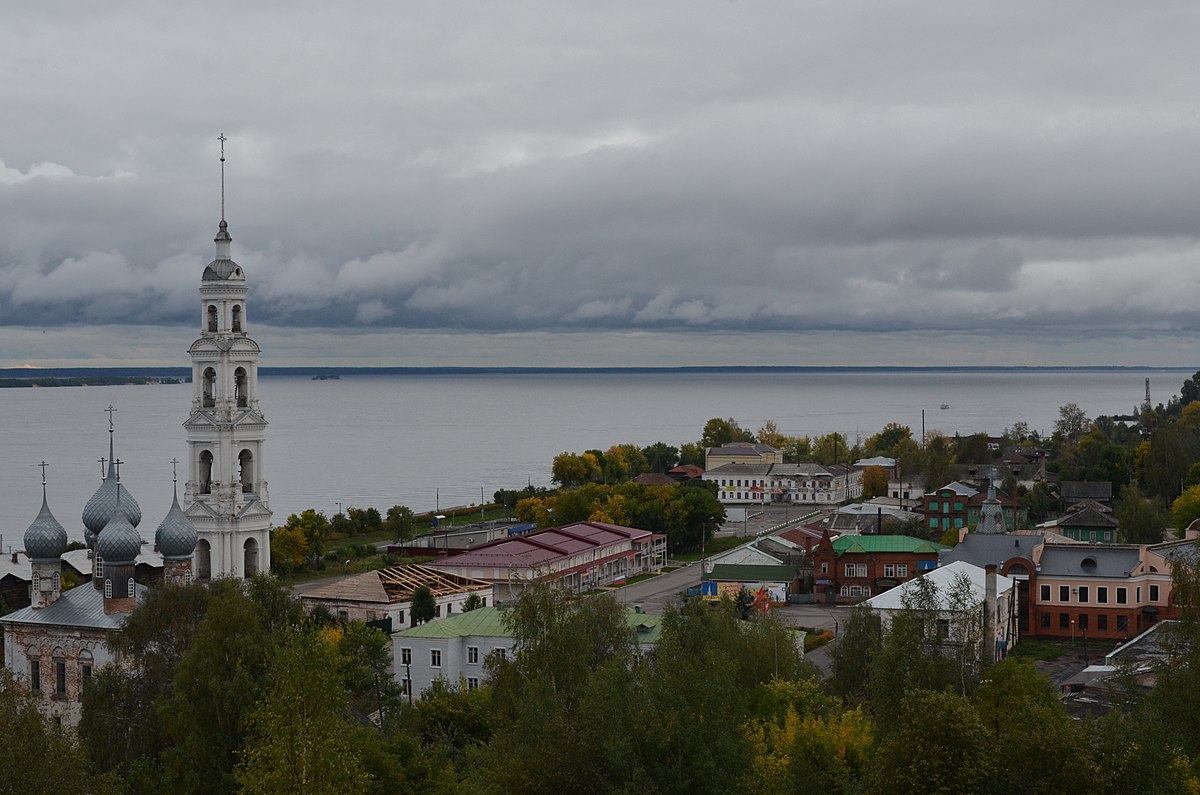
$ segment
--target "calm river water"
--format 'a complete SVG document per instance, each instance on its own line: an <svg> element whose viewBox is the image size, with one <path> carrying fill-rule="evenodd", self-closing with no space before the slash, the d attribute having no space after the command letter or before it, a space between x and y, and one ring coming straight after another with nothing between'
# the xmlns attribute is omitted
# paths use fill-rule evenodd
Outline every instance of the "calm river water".
<svg viewBox="0 0 1200 795"><path fill-rule="evenodd" d="M341 380L313 381L306 377L270 376L260 379L260 402L269 423L265 469L277 522L308 506L334 513L336 503L382 509L401 503L419 510L478 503L499 488L548 483L553 455L616 444L696 441L707 418L731 416L753 431L772 418L787 435L839 432L864 438L892 420L908 424L919 434L923 408L928 429L949 433L998 432L1018 421L1048 432L1062 403L1077 402L1089 415L1129 413L1142 399L1147 376L1156 404L1177 393L1188 371L866 371L755 373L585 373L343 376ZM47 461L51 508L73 538L82 539L81 511L100 480L99 458L107 455L107 405L116 406L117 454L123 461L122 480L144 508L141 532L149 539L171 503L171 459L187 457L183 422L190 407L191 385L172 385L0 390L0 531L6 548L17 540L40 509L38 462Z"/></svg>

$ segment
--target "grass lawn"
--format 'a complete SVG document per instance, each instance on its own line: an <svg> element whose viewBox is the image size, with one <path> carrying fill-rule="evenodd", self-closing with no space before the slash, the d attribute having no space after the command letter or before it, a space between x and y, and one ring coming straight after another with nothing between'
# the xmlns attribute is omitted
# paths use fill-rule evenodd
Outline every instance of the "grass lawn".
<svg viewBox="0 0 1200 795"><path fill-rule="evenodd" d="M614 588L624 587L626 585L638 582L658 576L658 573L646 573L627 578L626 582L619 585L611 586Z"/></svg>
<svg viewBox="0 0 1200 795"><path fill-rule="evenodd" d="M707 543L703 551L699 550L673 555L671 559L683 562L695 562L711 555L732 549L750 540L749 538L734 536L728 536L713 539Z"/></svg>
<svg viewBox="0 0 1200 795"><path fill-rule="evenodd" d="M1057 659L1069 650L1070 645L1069 641L1059 641L1030 638L1020 638L1014 647L1009 651L1009 656L1031 660L1039 660L1049 662Z"/></svg>

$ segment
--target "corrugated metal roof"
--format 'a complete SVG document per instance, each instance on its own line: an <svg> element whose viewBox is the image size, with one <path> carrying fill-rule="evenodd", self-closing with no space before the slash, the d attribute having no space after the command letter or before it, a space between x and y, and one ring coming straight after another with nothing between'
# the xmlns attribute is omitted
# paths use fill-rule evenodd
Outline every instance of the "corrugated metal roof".
<svg viewBox="0 0 1200 795"><path fill-rule="evenodd" d="M128 618L128 614L105 614L103 593L90 584L84 584L65 592L54 604L40 608L27 607L0 618L0 622L27 625L45 625L113 630L120 629ZM136 584L136 596L139 603L146 597L146 586Z"/></svg>
<svg viewBox="0 0 1200 795"><path fill-rule="evenodd" d="M795 577L796 567L781 565L749 564L715 564L710 572L706 572L703 576L703 580L750 582L791 582Z"/></svg>
<svg viewBox="0 0 1200 795"><path fill-rule="evenodd" d="M922 539L900 535L856 535L854 536L842 536L832 541L833 549L838 556L847 553L937 553L949 548L943 545Z"/></svg>
<svg viewBox="0 0 1200 795"><path fill-rule="evenodd" d="M1140 549L1134 546L1098 545L1048 545L1044 546L1039 562L1039 576L1076 576L1125 578L1136 569L1140 562Z"/></svg>

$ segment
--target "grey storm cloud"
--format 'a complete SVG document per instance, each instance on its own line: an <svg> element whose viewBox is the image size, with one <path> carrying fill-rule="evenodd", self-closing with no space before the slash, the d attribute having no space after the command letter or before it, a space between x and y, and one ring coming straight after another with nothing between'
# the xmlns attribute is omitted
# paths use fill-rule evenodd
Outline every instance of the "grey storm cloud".
<svg viewBox="0 0 1200 795"><path fill-rule="evenodd" d="M481 333L606 332L970 331L984 334L1034 329L1131 334L1199 328L1200 183L1191 167L1200 139L1200 121L1193 112L1192 41L1200 11L1189 4L1004 3L1000 4L652 3L368 4L354 13L313 1L280 6L132 3L83 9L43 3L13 12L0 34L0 99L7 117L0 145L0 325L31 328L192 322L198 275L211 253L218 214L217 132L228 134L227 209L235 252L252 284L252 320L283 329L468 331Z"/></svg>

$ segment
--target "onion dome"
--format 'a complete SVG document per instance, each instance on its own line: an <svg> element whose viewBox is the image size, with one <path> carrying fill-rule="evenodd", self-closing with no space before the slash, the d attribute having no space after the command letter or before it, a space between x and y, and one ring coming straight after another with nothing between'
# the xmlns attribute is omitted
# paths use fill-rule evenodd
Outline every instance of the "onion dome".
<svg viewBox="0 0 1200 795"><path fill-rule="evenodd" d="M68 542L65 528L55 519L50 510L44 493L41 510L24 534L24 546L29 557L35 561L59 559L65 551Z"/></svg>
<svg viewBox="0 0 1200 795"><path fill-rule="evenodd" d="M164 559L185 559L191 557L197 544L198 537L195 527L180 507L176 493L171 507L167 515L157 529L155 537L156 546Z"/></svg>
<svg viewBox="0 0 1200 795"><path fill-rule="evenodd" d="M133 564L142 547L142 538L123 512L117 512L97 537L96 544L96 554L107 564Z"/></svg>
<svg viewBox="0 0 1200 795"><path fill-rule="evenodd" d="M119 487L114 466L110 459L109 469L107 475L98 489L85 505L82 516L82 520L85 527L85 540L94 547L95 539L114 517L118 509L135 529L142 517L139 505L127 490L121 489L120 499L118 500Z"/></svg>

